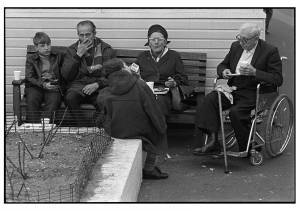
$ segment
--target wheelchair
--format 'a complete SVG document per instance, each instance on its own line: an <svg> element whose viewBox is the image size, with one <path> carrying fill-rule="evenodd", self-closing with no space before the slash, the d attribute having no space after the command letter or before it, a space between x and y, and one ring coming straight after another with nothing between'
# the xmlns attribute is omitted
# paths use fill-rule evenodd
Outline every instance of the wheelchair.
<svg viewBox="0 0 300 211"><path fill-rule="evenodd" d="M225 173L228 173L228 165L227 156L236 157L249 157L251 165L258 166L262 164L265 156L274 157L281 155L286 148L291 138L294 126L294 112L292 103L286 94L279 94L277 87L277 92L261 94L261 86L266 84L257 84L256 106L251 112L251 123L246 150L242 152L234 152L229 150L237 143L237 141L233 130L225 135L224 123L230 123L229 117L224 115L222 108L221 97L220 91L217 91L218 95L220 120L222 140L221 143L223 150L220 155L224 156L224 163ZM214 87L216 87L218 77L214 81Z"/></svg>

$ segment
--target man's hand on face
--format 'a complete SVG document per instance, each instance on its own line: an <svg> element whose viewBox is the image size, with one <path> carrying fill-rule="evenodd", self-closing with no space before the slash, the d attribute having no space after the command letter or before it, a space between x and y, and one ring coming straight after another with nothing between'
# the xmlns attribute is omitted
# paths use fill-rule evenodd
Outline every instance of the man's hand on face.
<svg viewBox="0 0 300 211"><path fill-rule="evenodd" d="M240 70L240 74L242 75L251 76L255 76L256 74L256 70L251 64L247 64L242 66L241 66L239 70Z"/></svg>
<svg viewBox="0 0 300 211"><path fill-rule="evenodd" d="M85 86L82 90L84 94L89 95L90 95L94 92L99 88L99 86L97 82L94 83L90 84L89 84Z"/></svg>
<svg viewBox="0 0 300 211"><path fill-rule="evenodd" d="M89 39L85 39L83 42L79 43L77 51L77 55L80 57L82 57L89 49L93 47L93 41Z"/></svg>
<svg viewBox="0 0 300 211"><path fill-rule="evenodd" d="M233 77L229 75L232 74L230 70L231 69L224 69L222 73L223 78L225 79L229 79L231 77Z"/></svg>

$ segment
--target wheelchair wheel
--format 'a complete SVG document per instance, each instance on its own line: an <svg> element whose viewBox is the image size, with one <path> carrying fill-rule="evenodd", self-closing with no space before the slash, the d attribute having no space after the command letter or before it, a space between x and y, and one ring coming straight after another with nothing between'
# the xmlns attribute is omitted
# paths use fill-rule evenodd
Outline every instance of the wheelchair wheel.
<svg viewBox="0 0 300 211"><path fill-rule="evenodd" d="M250 153L250 161L251 165L256 166L258 166L262 164L263 162L263 157L262 153L259 152L255 150L251 150Z"/></svg>
<svg viewBox="0 0 300 211"><path fill-rule="evenodd" d="M275 100L270 108L267 122L266 127L266 150L267 154L273 157L277 156L283 153L288 144L292 134L294 123L294 117L293 108L292 104L290 100L285 94L280 94Z"/></svg>

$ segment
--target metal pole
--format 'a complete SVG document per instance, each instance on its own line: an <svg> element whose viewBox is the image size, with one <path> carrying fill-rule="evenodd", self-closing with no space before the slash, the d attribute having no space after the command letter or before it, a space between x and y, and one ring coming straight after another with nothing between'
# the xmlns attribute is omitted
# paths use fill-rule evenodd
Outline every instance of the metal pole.
<svg viewBox="0 0 300 211"><path fill-rule="evenodd" d="M219 91L217 91L218 97L219 106L220 122L221 126L222 140L224 156L224 163L225 167L224 171L226 174L229 173L228 168L227 155L225 139L224 128L222 113L222 106L221 95Z"/></svg>

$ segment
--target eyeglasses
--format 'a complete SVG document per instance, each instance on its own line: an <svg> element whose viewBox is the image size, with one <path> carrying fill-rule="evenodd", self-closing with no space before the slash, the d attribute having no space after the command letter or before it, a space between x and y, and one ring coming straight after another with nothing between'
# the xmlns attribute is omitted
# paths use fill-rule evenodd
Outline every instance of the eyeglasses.
<svg viewBox="0 0 300 211"><path fill-rule="evenodd" d="M162 38L149 38L150 43L151 42L155 42L157 39L158 42L162 42L166 39Z"/></svg>
<svg viewBox="0 0 300 211"><path fill-rule="evenodd" d="M246 44L247 43L258 36L259 35L255 35L252 37L248 38L242 37L239 35L237 35L236 38L238 41Z"/></svg>
<svg viewBox="0 0 300 211"><path fill-rule="evenodd" d="M92 33L81 33L83 34L78 34L78 36L83 38L84 37L88 37L92 36Z"/></svg>

